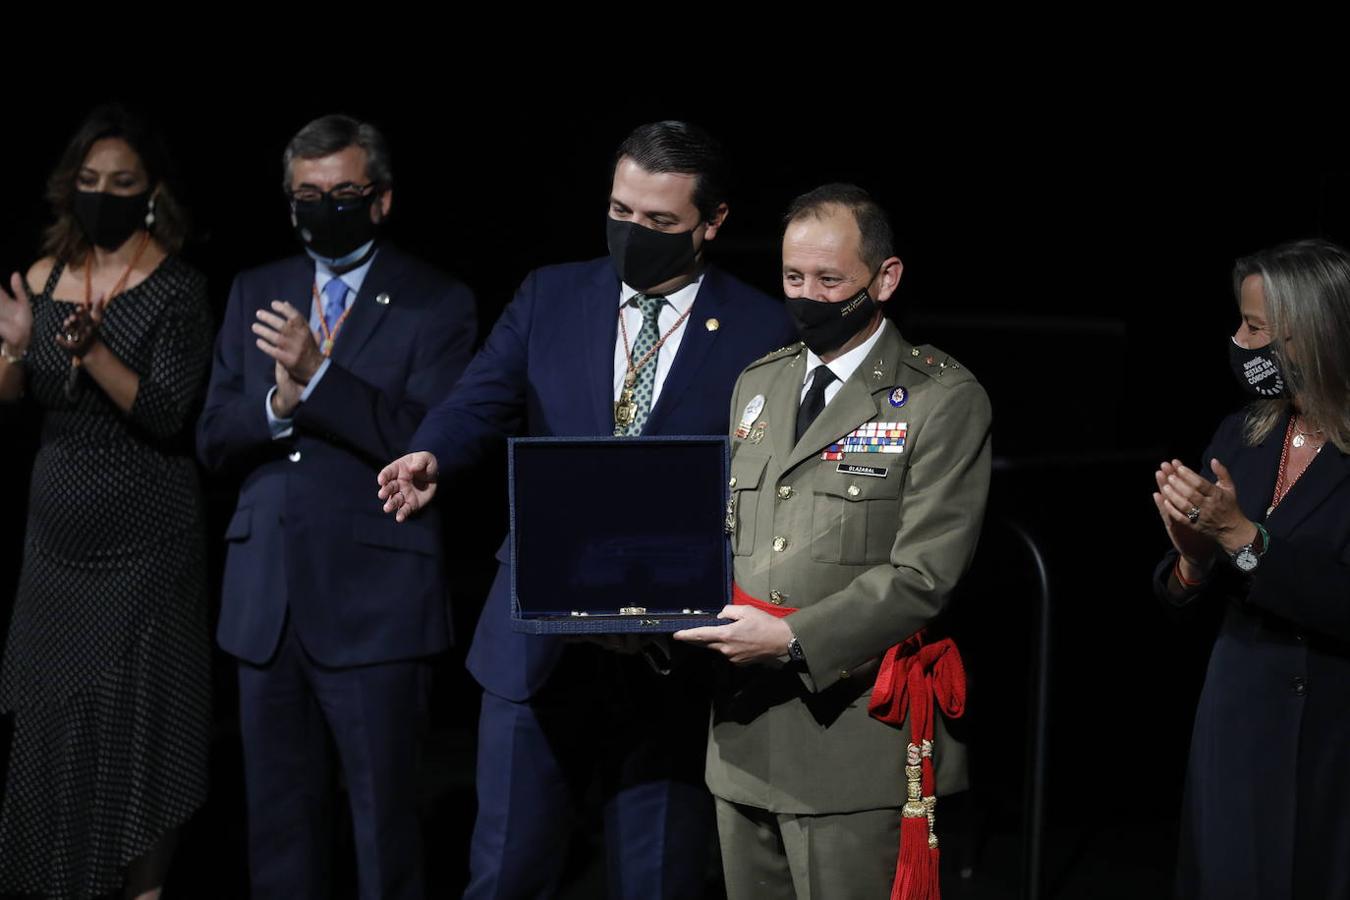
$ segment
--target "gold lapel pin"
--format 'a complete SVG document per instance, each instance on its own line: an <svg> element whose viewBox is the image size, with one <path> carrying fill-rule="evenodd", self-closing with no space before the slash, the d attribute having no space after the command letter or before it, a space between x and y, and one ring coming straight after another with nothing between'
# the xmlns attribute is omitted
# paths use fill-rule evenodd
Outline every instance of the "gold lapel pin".
<svg viewBox="0 0 1350 900"><path fill-rule="evenodd" d="M705 325L706 330L710 332L714 332L718 330L720 326L720 321L716 318L710 318L706 320Z"/></svg>

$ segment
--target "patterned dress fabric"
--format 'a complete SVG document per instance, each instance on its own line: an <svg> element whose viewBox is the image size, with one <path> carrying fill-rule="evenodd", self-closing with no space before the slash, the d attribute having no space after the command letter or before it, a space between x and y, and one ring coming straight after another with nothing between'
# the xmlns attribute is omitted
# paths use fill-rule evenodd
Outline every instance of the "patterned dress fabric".
<svg viewBox="0 0 1350 900"><path fill-rule="evenodd" d="M69 358L51 339L73 307L51 297L64 266L57 264L42 291L33 297L34 329L27 362L26 395L44 410L41 444L32 471L23 564L0 670L0 712L14 713L14 734L0 815L0 892L31 892L56 897L88 897L120 889L128 863L147 852L166 832L185 822L206 798L210 708L209 648L202 500L191 445L191 420L209 364L212 322L201 273L170 256L144 281L113 299L106 312L100 339L140 380L133 408L124 415L84 371L68 392Z"/></svg>

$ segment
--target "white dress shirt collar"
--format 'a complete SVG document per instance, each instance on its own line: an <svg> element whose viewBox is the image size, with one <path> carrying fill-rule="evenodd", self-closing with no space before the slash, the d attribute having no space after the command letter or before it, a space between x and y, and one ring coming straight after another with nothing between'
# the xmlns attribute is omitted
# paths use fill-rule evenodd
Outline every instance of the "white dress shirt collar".
<svg viewBox="0 0 1350 900"><path fill-rule="evenodd" d="M693 303L705 273L701 273L686 285L678 290L664 295L667 302L675 312L677 316L684 314ZM625 283L621 283L620 306L626 305L636 295L642 292Z"/></svg>
<svg viewBox="0 0 1350 900"><path fill-rule="evenodd" d="M340 277L350 290L347 296L347 306L351 305L359 291L373 263L379 252L378 247L364 263L350 270L343 272ZM316 287L321 294L325 287L334 277L338 277L324 261L314 258ZM355 252L358 258L368 251L369 243Z"/></svg>
<svg viewBox="0 0 1350 900"><path fill-rule="evenodd" d="M872 335L865 342L825 365L836 375L840 386L848 379L870 353L879 339L886 324L883 318ZM821 359L812 351L807 348L804 380L822 363Z"/></svg>

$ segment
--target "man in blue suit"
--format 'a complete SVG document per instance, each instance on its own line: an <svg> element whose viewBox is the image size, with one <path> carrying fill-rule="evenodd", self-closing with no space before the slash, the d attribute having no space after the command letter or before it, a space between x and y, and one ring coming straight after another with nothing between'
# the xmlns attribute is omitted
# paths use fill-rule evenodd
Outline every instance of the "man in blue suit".
<svg viewBox="0 0 1350 900"><path fill-rule="evenodd" d="M544 268L530 273L454 391L430 413L411 443L418 451L395 461L381 473L381 495L400 522L428 503L439 479L464 471L509 435L574 436L726 433L731 388L744 365L795 338L781 304L705 263L705 247L717 236L727 215L720 149L705 132L681 122L662 122L638 127L617 152L607 222L609 258ZM467 665L483 688L477 776L479 807L470 854L469 897L538 897L554 893L566 859L567 839L582 795L598 776L604 799L610 896L638 898L701 897L712 821L710 800L702 779L709 690L686 671L661 678L638 657L603 653L594 646L514 632L509 625L509 562L499 553L501 564L479 622ZM662 503L662 487L656 477L651 484L596 485L596 501L622 516L629 505Z"/></svg>
<svg viewBox="0 0 1350 900"><path fill-rule="evenodd" d="M428 656L442 651L450 640L437 517L430 516L397 531L369 495L380 462L405 451L428 406L448 392L470 357L476 332L474 298L465 286L377 239L393 199L386 143L373 127L344 116L326 116L304 126L284 152L286 194L306 253L244 272L232 286L198 435L199 456L207 466L243 477L237 508L226 530L227 550L218 638L221 648L237 657L248 813L252 898L326 897L331 775L327 736L331 733L351 798L360 898L420 898L423 894L414 788L415 744Z"/></svg>

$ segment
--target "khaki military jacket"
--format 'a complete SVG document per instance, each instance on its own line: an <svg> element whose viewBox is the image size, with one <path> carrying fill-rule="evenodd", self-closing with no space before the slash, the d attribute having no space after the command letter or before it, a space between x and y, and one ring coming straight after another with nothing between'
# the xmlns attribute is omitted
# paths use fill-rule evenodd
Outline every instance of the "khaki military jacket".
<svg viewBox="0 0 1350 900"><path fill-rule="evenodd" d="M990 408L986 393L969 371L935 348L911 346L887 320L881 338L798 443L793 438L807 362L800 343L763 357L740 374L731 402L734 578L743 590L761 600L800 609L787 619L805 654L806 669L757 665L734 669L716 697L707 768L708 786L718 797L776 812L802 814L837 813L904 805L904 755L910 732L872 719L866 710L880 655L924 627L938 615L973 557L984 514L990 475ZM939 795L965 787L964 749L947 739L939 717L935 746ZM882 432L899 452L860 452L856 440L833 452L830 447L857 430Z"/></svg>

